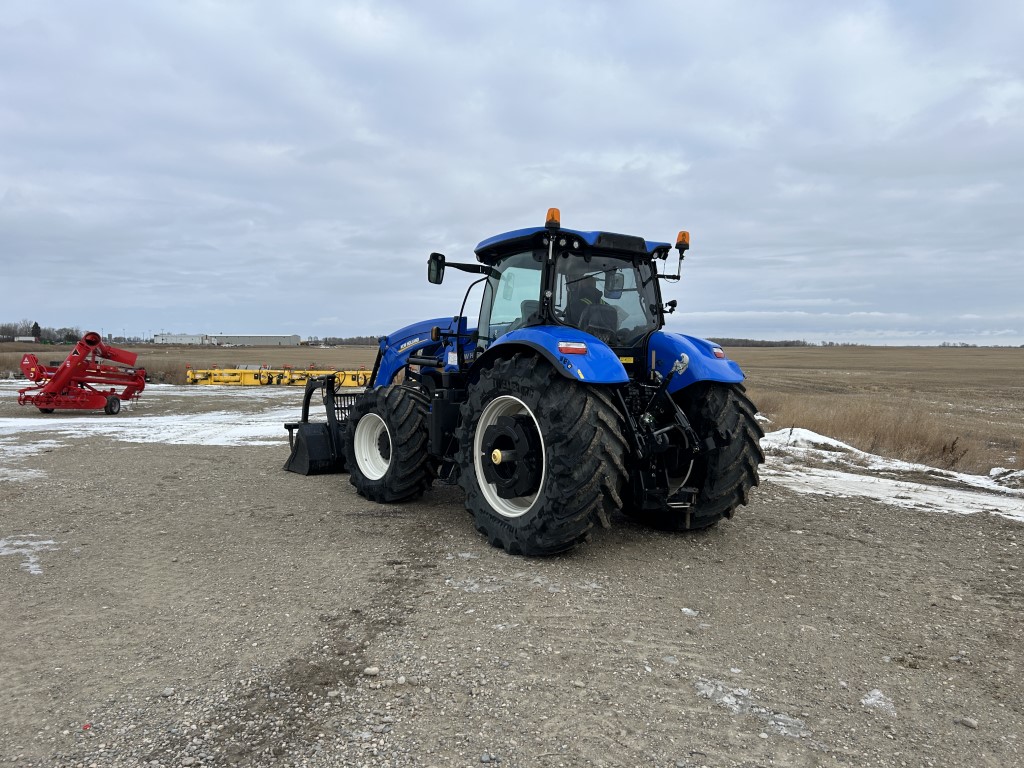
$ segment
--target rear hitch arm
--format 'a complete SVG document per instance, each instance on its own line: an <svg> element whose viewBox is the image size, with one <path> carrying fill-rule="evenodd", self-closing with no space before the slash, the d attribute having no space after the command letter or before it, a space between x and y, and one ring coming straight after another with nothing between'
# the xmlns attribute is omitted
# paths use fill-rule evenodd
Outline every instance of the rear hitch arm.
<svg viewBox="0 0 1024 768"><path fill-rule="evenodd" d="M652 395L638 421L650 431L657 450L669 448L670 442L666 434L677 428L683 432L687 443L696 455L717 447L717 445L707 445L699 437L692 427L686 415L679 406L668 394L668 388L675 376L685 372L689 364L689 357L683 352L665 376L661 377L658 388ZM652 406L661 399L667 400L674 414L674 423L657 430L653 429L656 420L651 411Z"/></svg>

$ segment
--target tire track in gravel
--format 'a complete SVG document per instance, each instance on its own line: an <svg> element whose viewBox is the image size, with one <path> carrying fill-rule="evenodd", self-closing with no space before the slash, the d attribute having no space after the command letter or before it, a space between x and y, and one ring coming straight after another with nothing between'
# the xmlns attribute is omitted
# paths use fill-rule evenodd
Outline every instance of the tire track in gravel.
<svg viewBox="0 0 1024 768"><path fill-rule="evenodd" d="M395 718L382 712L367 719L368 691L410 689L415 680L393 679L365 672L374 667L375 649L382 635L402 634L422 583L421 571L432 568L419 550L425 540L413 506L378 506L355 495L344 476L334 476L332 492L339 495L336 535L352 540L361 551L373 551L377 558L375 569L355 593L339 597L334 610L318 615L317 640L300 652L246 680L205 714L206 727L201 752L185 733L146 755L153 761L214 757L230 764L260 765L300 759L307 763L320 759L333 766L340 755L368 746L376 752Z"/></svg>

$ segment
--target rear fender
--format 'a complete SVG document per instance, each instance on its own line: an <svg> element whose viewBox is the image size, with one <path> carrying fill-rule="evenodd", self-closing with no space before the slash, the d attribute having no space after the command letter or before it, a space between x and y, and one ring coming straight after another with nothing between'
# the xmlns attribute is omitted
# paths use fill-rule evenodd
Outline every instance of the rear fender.
<svg viewBox="0 0 1024 768"><path fill-rule="evenodd" d="M590 384L620 384L628 381L628 375L614 351L594 336L573 328L549 326L532 326L507 333L491 344L474 362L471 372L485 367L496 358L509 357L519 351L534 353L548 360L557 371L567 378ZM585 342L587 350L585 354L567 354L559 350L558 343L567 342Z"/></svg>
<svg viewBox="0 0 1024 768"><path fill-rule="evenodd" d="M652 354L654 359L654 367L662 376L667 375L673 364L684 353L689 357L689 365L684 372L675 376L669 384L668 391L674 393L696 382L707 381L726 383L741 383L745 377L738 364L727 358L719 345L707 340L682 334L659 331L652 334L649 340L646 367L650 368Z"/></svg>

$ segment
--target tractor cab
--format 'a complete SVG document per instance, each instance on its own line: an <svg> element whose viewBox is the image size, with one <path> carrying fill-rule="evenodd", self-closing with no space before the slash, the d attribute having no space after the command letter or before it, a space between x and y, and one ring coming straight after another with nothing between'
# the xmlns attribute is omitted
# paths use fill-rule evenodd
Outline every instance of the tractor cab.
<svg viewBox="0 0 1024 768"><path fill-rule="evenodd" d="M542 325L572 327L588 333L614 349L626 351L642 347L647 336L664 326L664 313L675 307L662 304L656 262L669 254L669 243L649 242L640 237L597 231L585 232L561 228L558 209L549 210L546 226L509 231L480 242L475 251L480 265L448 264L453 267L486 275L479 317L477 349L481 352L504 335L520 328ZM430 282L440 282L445 260L438 254L432 254ZM688 245L688 235L680 233L680 256Z"/></svg>
<svg viewBox="0 0 1024 768"><path fill-rule="evenodd" d="M647 334L661 326L660 305L656 279L650 261L616 254L587 254L566 252L556 256L550 268L546 262L546 249L540 248L499 257L493 265L495 271L487 278L479 319L479 343L482 349L510 331L535 325L567 325L593 335L611 347L630 347L638 345Z"/></svg>

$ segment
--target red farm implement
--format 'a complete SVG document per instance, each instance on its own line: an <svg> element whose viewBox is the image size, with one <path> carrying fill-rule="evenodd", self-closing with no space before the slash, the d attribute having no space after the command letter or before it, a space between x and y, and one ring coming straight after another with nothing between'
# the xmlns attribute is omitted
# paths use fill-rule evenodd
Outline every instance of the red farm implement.
<svg viewBox="0 0 1024 768"><path fill-rule="evenodd" d="M33 353L24 355L20 366L23 374L37 384L19 391L18 404L35 406L43 413L51 413L56 409L103 410L108 414L117 414L121 407L121 401L137 399L145 386L145 369L133 369L138 354L104 344L99 333L87 332L64 361L58 366L44 366ZM120 365L104 365L100 360L111 361Z"/></svg>

